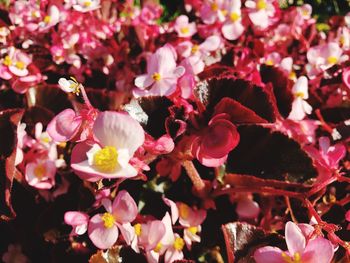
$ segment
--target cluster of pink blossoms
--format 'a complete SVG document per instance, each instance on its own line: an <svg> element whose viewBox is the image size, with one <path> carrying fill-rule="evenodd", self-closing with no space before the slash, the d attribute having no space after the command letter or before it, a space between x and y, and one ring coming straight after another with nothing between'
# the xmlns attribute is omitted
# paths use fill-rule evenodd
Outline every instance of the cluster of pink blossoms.
<svg viewBox="0 0 350 263"><path fill-rule="evenodd" d="M116 248L124 248L141 255L149 262L171 262L197 258L190 253L203 242L202 234L213 224L215 230L235 220L260 230L266 235L279 231L285 239L287 251L283 242L273 246L268 240L251 242L247 236L238 241L239 234L232 234L231 243L226 240L228 234L224 229L228 261L239 259L281 263L290 262L330 263L333 258L347 260L350 256L348 239L336 232L349 227L350 218L349 177L350 164L346 157L349 153L350 39L350 14L331 18L326 32L319 29L309 4L281 9L277 0L184 0L183 12L170 21L165 21L162 6L155 1L146 1L140 6L133 1L91 0L23 1L10 1L8 6L2 6L0 24L0 130L7 112L8 98L15 98L10 108L24 108L20 120L6 119L15 136L13 150L14 161L10 164L10 154L0 151L5 173L11 183L1 190L7 191L5 204L14 213L7 194L11 192L12 181L16 180L35 196L35 202L55 203L61 196L70 195L77 182L94 198L88 205L65 206L61 221L73 228L68 238L73 250L95 249L107 252ZM10 262L17 250L22 263L28 261L21 251L10 244L9 251L3 254L3 261ZM329 214L333 207L340 207L342 219L332 223ZM205 255L212 254L220 263L226 255L196 251ZM214 246L205 234L206 250L212 251ZM144 197L150 192L158 197L157 203ZM228 201L221 205L223 195ZM219 211L227 213L225 218Z"/></svg>

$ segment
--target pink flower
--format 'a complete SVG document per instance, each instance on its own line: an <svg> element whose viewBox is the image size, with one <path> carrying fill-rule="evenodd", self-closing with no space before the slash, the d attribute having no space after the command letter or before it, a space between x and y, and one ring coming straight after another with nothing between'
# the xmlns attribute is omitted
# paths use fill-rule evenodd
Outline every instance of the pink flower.
<svg viewBox="0 0 350 263"><path fill-rule="evenodd" d="M213 24L218 21L222 23L225 19L226 10L225 9L226 1L224 0L206 0L203 4L201 9L200 11L200 15L202 19L205 24Z"/></svg>
<svg viewBox="0 0 350 263"><path fill-rule="evenodd" d="M287 222L285 229L285 235L288 251L282 251L280 248L268 246L257 249L254 254L254 258L257 263L263 263L267 262L276 263L295 262L326 263L330 263L333 257L334 251L332 243L328 240L322 237L317 237L313 239L309 239L307 235L312 227L306 224L297 225L292 222Z"/></svg>
<svg viewBox="0 0 350 263"><path fill-rule="evenodd" d="M204 165L208 167L217 167L223 164L226 160L229 152L235 148L239 142L240 137L234 124L233 124L228 120L226 118L226 114L218 114L210 120L207 128L201 132L201 134L194 139L192 145L192 154Z"/></svg>
<svg viewBox="0 0 350 263"><path fill-rule="evenodd" d="M175 92L177 86L177 82L178 78L182 76L185 72L185 70L182 66L176 67L176 54L172 46L168 45L163 46L165 47L160 48L153 54L152 54L148 60L147 67L147 74L139 76L135 79L135 86L139 88L138 90L134 90L134 96L168 96Z"/></svg>
<svg viewBox="0 0 350 263"><path fill-rule="evenodd" d="M135 230L135 237L132 243L132 248L133 248L135 252L139 253L139 247L141 247L146 251L150 251L156 248L159 242L160 242L164 235L166 230L164 225L162 221L158 220L153 220L151 221L146 222L148 223L142 224L138 223L133 226Z"/></svg>
<svg viewBox="0 0 350 263"><path fill-rule="evenodd" d="M64 220L66 224L71 225L73 228L71 234L72 235L83 235L87 230L88 223L89 221L89 217L86 213L75 211L67 211L64 216Z"/></svg>
<svg viewBox="0 0 350 263"><path fill-rule="evenodd" d="M175 22L174 28L176 32L177 32L179 37L190 37L194 35L197 31L195 22L193 22L189 23L189 18L185 15L181 15L179 16L178 16Z"/></svg>
<svg viewBox="0 0 350 263"><path fill-rule="evenodd" d="M51 160L47 159L45 160L38 160L35 162L28 163L26 166L25 173L25 177L28 184L36 188L41 189L48 189L52 188L55 184L55 179L56 169L55 162Z"/></svg>
<svg viewBox="0 0 350 263"><path fill-rule="evenodd" d="M177 46L178 53L182 55L180 56L186 57L195 56L203 58L211 53L210 52L216 51L220 47L221 41L220 37L219 37L215 35L207 38L205 41L198 45L199 44L194 44L190 41L185 41L181 43Z"/></svg>
<svg viewBox="0 0 350 263"><path fill-rule="evenodd" d="M28 55L13 47L9 47L7 55L4 58L0 60L0 77L6 80L7 80L11 79L13 75L18 77L22 77L27 76L29 72L27 68L28 65L32 62L30 57Z"/></svg>
<svg viewBox="0 0 350 263"><path fill-rule="evenodd" d="M258 203L254 201L252 195L250 194L242 194L239 198L238 202L237 203L236 211L240 219L256 219L260 212L260 208Z"/></svg>
<svg viewBox="0 0 350 263"><path fill-rule="evenodd" d="M115 199L113 203L108 199L104 199L103 205L107 211L103 214L97 214L91 218L88 227L88 233L89 237L96 247L101 249L105 249L109 248L117 241L119 233L118 228L127 244L130 245L135 233L134 229L130 223L136 218L137 214L137 207L135 202L131 196L124 190L119 192Z"/></svg>
<svg viewBox="0 0 350 263"><path fill-rule="evenodd" d="M247 7L249 11L248 15L252 23L257 27L261 29L266 29L270 24L270 23L269 19L274 16L275 12L275 8L273 4L274 0L249 0L245 2L245 6Z"/></svg>
<svg viewBox="0 0 350 263"><path fill-rule="evenodd" d="M82 123L82 118L79 114L78 116L75 111L71 109L66 109L53 118L49 124L48 123L47 131L51 138L56 142L66 142L70 140L77 135Z"/></svg>
<svg viewBox="0 0 350 263"><path fill-rule="evenodd" d="M39 31L44 31L54 26L59 22L60 16L60 12L57 6L56 5L51 5L48 9L48 11L47 15L43 18L43 21L39 22Z"/></svg>
<svg viewBox="0 0 350 263"><path fill-rule="evenodd" d="M340 144L336 144L332 146L330 145L330 141L328 137L319 137L319 150L312 146L308 145L304 147L308 154L315 160L316 166L318 170L318 181L321 182L329 178L333 173L333 172L339 168L339 161L346 156L346 149L344 145Z"/></svg>
<svg viewBox="0 0 350 263"><path fill-rule="evenodd" d="M306 115L307 114L311 114L312 110L312 106L306 101L308 98L308 81L306 77L302 76L297 79L297 80L292 89L292 92L295 98L292 104L292 110L289 115L288 118L292 120L299 121L303 119Z"/></svg>
<svg viewBox="0 0 350 263"><path fill-rule="evenodd" d="M307 53L307 58L309 63L306 67L309 76L312 77L325 70L346 59L346 57L342 55L342 50L337 43L333 42L323 44L310 48Z"/></svg>
<svg viewBox="0 0 350 263"><path fill-rule="evenodd" d="M228 15L226 22L223 25L221 30L225 38L229 40L235 40L239 38L242 34L244 31L244 26L242 25L241 8L241 1L239 0L229 0L229 5L227 9Z"/></svg>
<svg viewBox="0 0 350 263"><path fill-rule="evenodd" d="M73 7L76 11L83 12L83 13L95 10L99 8L100 8L100 0L73 0Z"/></svg>
<svg viewBox="0 0 350 263"><path fill-rule="evenodd" d="M350 67L348 68L343 69L342 78L344 84L350 91Z"/></svg>
<svg viewBox="0 0 350 263"><path fill-rule="evenodd" d="M74 148L72 154L71 166L78 176L84 179L95 181L104 178L126 178L136 176L138 172L129 162L138 148L143 144L145 136L141 125L135 120L128 115L123 113L106 111L98 114L92 129L97 142L86 142L77 144Z"/></svg>
<svg viewBox="0 0 350 263"><path fill-rule="evenodd" d="M151 263L155 263L159 261L159 257L164 254L164 263L171 263L176 260L180 260L184 258L183 250L185 243L183 239L177 234L174 234L172 227L171 219L169 213L166 213L162 220L165 227L165 233L161 240L153 250L146 252L147 260Z"/></svg>

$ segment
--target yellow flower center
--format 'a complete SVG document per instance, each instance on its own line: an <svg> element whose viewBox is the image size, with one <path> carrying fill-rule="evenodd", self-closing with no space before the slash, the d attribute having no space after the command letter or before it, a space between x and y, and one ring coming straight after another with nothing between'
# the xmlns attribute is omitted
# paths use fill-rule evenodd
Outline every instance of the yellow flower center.
<svg viewBox="0 0 350 263"><path fill-rule="evenodd" d="M194 236L198 231L198 227L190 227L188 228L187 228L189 232L193 234Z"/></svg>
<svg viewBox="0 0 350 263"><path fill-rule="evenodd" d="M260 10L266 9L267 5L266 1L264 0L258 0L257 4L256 5L257 9Z"/></svg>
<svg viewBox="0 0 350 263"><path fill-rule="evenodd" d="M218 10L218 6L216 2L215 2L211 4L211 10L213 11L217 11Z"/></svg>
<svg viewBox="0 0 350 263"><path fill-rule="evenodd" d="M235 22L239 20L241 16L236 12L232 12L230 15L230 18L232 22Z"/></svg>
<svg viewBox="0 0 350 263"><path fill-rule="evenodd" d="M284 262L289 263L302 263L301 258L301 257L300 253L296 252L293 257L291 257L284 252L281 253L283 254L281 254L284 261Z"/></svg>
<svg viewBox="0 0 350 263"><path fill-rule="evenodd" d="M46 15L43 20L46 24L50 23L51 21L51 17L48 15Z"/></svg>
<svg viewBox="0 0 350 263"><path fill-rule="evenodd" d="M7 66L10 66L12 64L12 60L11 60L10 56L7 55L7 57L6 55L3 61L3 64Z"/></svg>
<svg viewBox="0 0 350 263"><path fill-rule="evenodd" d="M270 59L269 59L264 63L269 66L273 66L274 64L274 62Z"/></svg>
<svg viewBox="0 0 350 263"><path fill-rule="evenodd" d="M153 73L152 78L154 81L158 81L161 80L161 76L158 72L154 72L156 73Z"/></svg>
<svg viewBox="0 0 350 263"><path fill-rule="evenodd" d="M180 30L181 33L184 34L188 34L190 30L189 31L189 27L182 27Z"/></svg>
<svg viewBox="0 0 350 263"><path fill-rule="evenodd" d="M339 41L339 43L342 47L345 43L345 37L344 36L340 36Z"/></svg>
<svg viewBox="0 0 350 263"><path fill-rule="evenodd" d="M191 48L191 53L194 54L199 51L199 45L193 45L192 50Z"/></svg>
<svg viewBox="0 0 350 263"><path fill-rule="evenodd" d="M104 224L105 229L106 228L110 228L114 226L115 220L112 214L111 214L107 212L102 215L102 220Z"/></svg>
<svg viewBox="0 0 350 263"><path fill-rule="evenodd" d="M302 10L302 15L306 17L307 16L309 15L309 11L305 9Z"/></svg>
<svg viewBox="0 0 350 263"><path fill-rule="evenodd" d="M90 7L92 3L91 1L86 1L82 4L86 7Z"/></svg>
<svg viewBox="0 0 350 263"><path fill-rule="evenodd" d="M25 68L25 64L21 61L17 61L15 64L15 65L18 69L23 70Z"/></svg>
<svg viewBox="0 0 350 263"><path fill-rule="evenodd" d="M34 174L40 181L43 178L46 173L46 169L44 165L40 164L36 166L34 170Z"/></svg>
<svg viewBox="0 0 350 263"><path fill-rule="evenodd" d="M153 250L157 253L159 253L162 248L162 245L159 241L156 246Z"/></svg>
<svg viewBox="0 0 350 263"><path fill-rule="evenodd" d="M300 91L300 92L295 93L295 97L304 98L305 97L305 93Z"/></svg>
<svg viewBox="0 0 350 263"><path fill-rule="evenodd" d="M138 236L140 236L142 232L142 228L141 224L137 223L139 224L135 224L134 226L135 234Z"/></svg>
<svg viewBox="0 0 350 263"><path fill-rule="evenodd" d="M190 208L185 204L181 204L180 203L179 208L180 217L184 219L187 219L189 215L190 210L189 210Z"/></svg>
<svg viewBox="0 0 350 263"><path fill-rule="evenodd" d="M332 65L337 63L338 61L338 59L336 57L332 56L328 57L327 60L328 64L332 64Z"/></svg>
<svg viewBox="0 0 350 263"><path fill-rule="evenodd" d="M296 77L296 73L293 71L292 70L289 74L289 78L291 79L295 79Z"/></svg>
<svg viewBox="0 0 350 263"><path fill-rule="evenodd" d="M93 157L93 164L98 171L106 173L111 173L115 171L118 165L118 153L115 147L111 146L106 146L95 153Z"/></svg>
<svg viewBox="0 0 350 263"><path fill-rule="evenodd" d="M80 85L77 80L73 77L72 76L70 77L73 81L73 83L71 83L69 88L73 90L72 92L76 94L77 95L79 95L80 91Z"/></svg>
<svg viewBox="0 0 350 263"><path fill-rule="evenodd" d="M173 245L173 246L176 250L181 251L183 248L185 244L184 240L180 237L177 237L174 242Z"/></svg>

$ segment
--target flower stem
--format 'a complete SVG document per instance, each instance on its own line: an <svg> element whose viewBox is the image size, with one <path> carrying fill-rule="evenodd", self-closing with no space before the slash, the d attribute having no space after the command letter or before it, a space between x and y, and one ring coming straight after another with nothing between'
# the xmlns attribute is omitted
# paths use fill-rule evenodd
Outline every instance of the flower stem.
<svg viewBox="0 0 350 263"><path fill-rule="evenodd" d="M182 164L186 171L193 184L194 188L200 193L204 191L205 187L205 183L204 182L200 176L192 161L191 161L186 160L182 162Z"/></svg>

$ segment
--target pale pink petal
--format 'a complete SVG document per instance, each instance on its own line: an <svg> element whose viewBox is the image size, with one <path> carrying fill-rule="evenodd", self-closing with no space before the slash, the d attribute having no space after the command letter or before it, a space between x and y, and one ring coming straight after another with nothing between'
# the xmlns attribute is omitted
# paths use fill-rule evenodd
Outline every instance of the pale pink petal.
<svg viewBox="0 0 350 263"><path fill-rule="evenodd" d="M306 115L306 114L304 110L304 106L303 104L304 100L302 98L298 97L293 101L292 106L292 110L287 118L293 120L298 121L303 120Z"/></svg>
<svg viewBox="0 0 350 263"><path fill-rule="evenodd" d="M225 38L229 40L235 40L239 38L242 34L244 31L244 27L241 23L241 22L238 21L234 23L225 23L222 27L222 32Z"/></svg>
<svg viewBox="0 0 350 263"><path fill-rule="evenodd" d="M48 123L47 131L50 136L54 141L59 142L66 142L70 140L77 134L82 123L82 119L76 115L75 111L71 109L66 109L53 118L49 124Z"/></svg>
<svg viewBox="0 0 350 263"><path fill-rule="evenodd" d="M107 249L114 245L118 238L118 231L119 233L117 226L115 225L110 228L106 228L100 214L97 214L91 218L88 227L88 234L90 239L96 247L100 248L101 249Z"/></svg>
<svg viewBox="0 0 350 263"><path fill-rule="evenodd" d="M296 253L300 253L301 255L305 248L306 244L306 240L302 232L298 226L294 223L290 221L286 223L285 230L285 237L288 249L288 250L292 256Z"/></svg>
<svg viewBox="0 0 350 263"><path fill-rule="evenodd" d="M172 223L175 224L179 217L179 211L175 202L167 198L163 197L163 202L164 200L165 204L169 206L171 210L171 213Z"/></svg>
<svg viewBox="0 0 350 263"><path fill-rule="evenodd" d="M137 149L143 144L145 136L143 129L139 123L127 114L125 113L107 111L99 114L96 119L94 124L93 129L94 134L101 144L103 146L113 146L117 149L128 149L130 158L132 157Z"/></svg>
<svg viewBox="0 0 350 263"><path fill-rule="evenodd" d="M332 243L328 240L322 237L318 237L309 241L301 258L302 263L330 263L333 257L334 253L334 249Z"/></svg>
<svg viewBox="0 0 350 263"><path fill-rule="evenodd" d="M248 15L250 19L254 25L259 27L259 28L263 29L267 28L269 23L268 18L268 16L265 10L259 10L261 11L252 12Z"/></svg>
<svg viewBox="0 0 350 263"><path fill-rule="evenodd" d="M130 223L120 224L117 223L117 227L118 226L125 241L127 245L131 245L132 240L135 238L135 230L133 226Z"/></svg>
<svg viewBox="0 0 350 263"><path fill-rule="evenodd" d="M216 35L208 37L200 46L199 45L201 51L205 52L205 53L217 50L220 46L221 40L219 36L214 36Z"/></svg>
<svg viewBox="0 0 350 263"><path fill-rule="evenodd" d="M239 200L239 202L237 204L236 211L240 218L247 218L252 219L257 218L260 212L260 208L258 204L254 201L248 198L246 198Z"/></svg>
<svg viewBox="0 0 350 263"><path fill-rule="evenodd" d="M183 259L184 256L182 251L179 251L175 249L171 248L167 250L164 257L164 262L167 263L171 263L177 260L179 260Z"/></svg>
<svg viewBox="0 0 350 263"><path fill-rule="evenodd" d="M284 259L282 257L282 250L276 247L275 247L268 246L257 249L254 253L254 256L253 256L256 263L285 263Z"/></svg>
<svg viewBox="0 0 350 263"><path fill-rule="evenodd" d="M136 217L138 212L136 203L127 191L123 190L118 193L118 194L114 201L112 206L113 214L115 218L118 223L128 223L133 221Z"/></svg>
<svg viewBox="0 0 350 263"><path fill-rule="evenodd" d="M5 80L10 80L12 78L12 74L11 73L8 69L8 67L1 65L0 66L0 78L4 79Z"/></svg>
<svg viewBox="0 0 350 263"><path fill-rule="evenodd" d="M10 66L8 67L10 72L15 75L20 77L24 77L24 76L28 75L29 72L27 68L21 69L17 68L19 67L14 66Z"/></svg>
<svg viewBox="0 0 350 263"><path fill-rule="evenodd" d="M135 82L134 81L135 86L139 88L144 89L152 85L154 81L152 78L152 76L147 74L146 74L136 77Z"/></svg>

